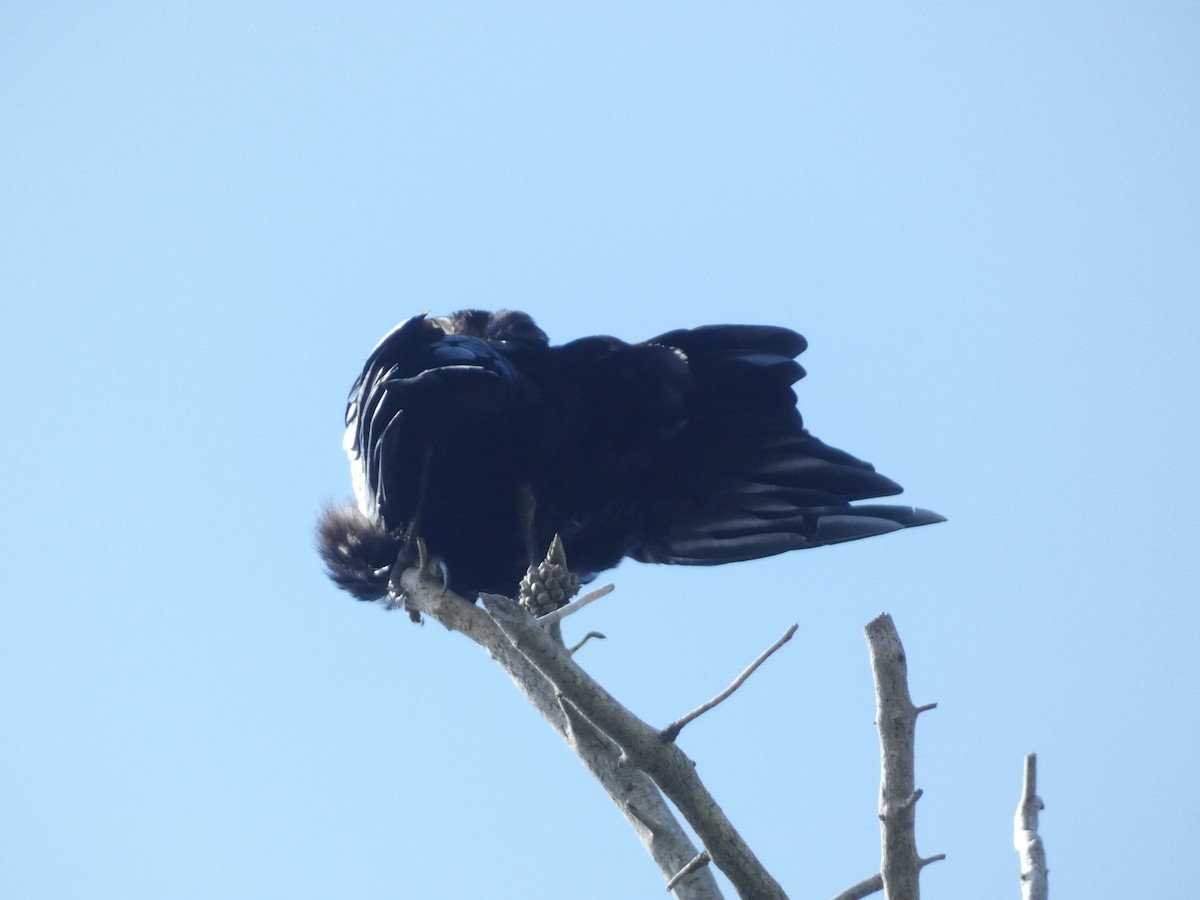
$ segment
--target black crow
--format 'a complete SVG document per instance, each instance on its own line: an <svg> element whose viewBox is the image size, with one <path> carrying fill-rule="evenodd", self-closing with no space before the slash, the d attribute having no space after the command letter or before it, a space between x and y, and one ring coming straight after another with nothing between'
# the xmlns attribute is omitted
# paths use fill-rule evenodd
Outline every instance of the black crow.
<svg viewBox="0 0 1200 900"><path fill-rule="evenodd" d="M327 510L318 527L319 548L334 582L362 600L387 596L391 569L398 561L411 562L416 537L444 562L450 589L472 600L482 591L512 596L531 562L536 562L555 534L561 535L570 567L583 581L629 557L644 562L711 565L757 558L944 521L937 513L900 505L852 505L852 501L901 493L901 487L862 461L822 442L804 429L792 385L806 374L794 358L807 347L803 336L780 326L721 325L675 330L636 345L599 335L555 346L527 314L467 310L445 317L416 316L398 325L375 347L348 396L346 445L358 506Z"/></svg>

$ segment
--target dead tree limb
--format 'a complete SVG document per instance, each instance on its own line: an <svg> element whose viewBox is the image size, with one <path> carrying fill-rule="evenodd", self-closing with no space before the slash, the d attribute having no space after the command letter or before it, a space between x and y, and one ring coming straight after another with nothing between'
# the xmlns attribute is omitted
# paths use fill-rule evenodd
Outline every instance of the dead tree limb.
<svg viewBox="0 0 1200 900"><path fill-rule="evenodd" d="M915 806L922 792L915 788L915 726L917 717L921 712L934 708L936 704L917 707L912 703L907 684L907 666L903 647L890 615L884 613L867 624L865 631L869 647L876 688L877 710L876 722L880 736L882 773L879 806L882 846L881 878L886 900L919 900L919 872L924 865L941 856L922 861L917 852L915 834Z"/></svg>
<svg viewBox="0 0 1200 900"><path fill-rule="evenodd" d="M395 584L411 614L423 614L470 638L489 653L583 762L621 810L659 868L674 895L685 900L719 900L721 895L707 862L710 858L727 875L742 900L787 900L787 895L750 849L698 777L693 763L674 742L678 727L658 730L636 717L573 662L570 651L519 603L497 595L482 595L486 611L448 591L438 580L415 568L403 571ZM921 859L916 852L914 831L916 791L913 759L916 716L934 706L915 707L909 698L904 652L890 618L885 613L865 627L875 675L883 773L880 795L880 815L884 849L881 873L843 892L836 900L855 900L883 888L887 900L919 900L918 873L923 866L943 856ZM731 694L771 654L793 635L794 627L715 699L676 724L680 727ZM703 841L704 849L698 852L663 799L666 794ZM1044 895L1027 895L1026 900L1044 900Z"/></svg>
<svg viewBox="0 0 1200 900"><path fill-rule="evenodd" d="M786 894L741 837L697 775L693 762L674 744L664 740L660 731L639 719L581 669L562 645L552 639L523 606L500 595L485 594L481 597L488 612L516 647L598 731L616 741L630 764L647 773L690 823L714 861L734 885L740 897L756 900L786 900ZM678 871L691 860L681 861Z"/></svg>
<svg viewBox="0 0 1200 900"><path fill-rule="evenodd" d="M399 581L407 609L429 616L451 630L462 633L488 652L580 759L620 809L666 880L678 874L699 852L677 820L650 777L633 767L624 765L620 748L587 720L560 704L555 686L519 651L486 612L449 591L437 580L414 568L402 572ZM710 869L702 868L681 879L675 887L675 896L684 900L719 900L722 896Z"/></svg>
<svg viewBox="0 0 1200 900"><path fill-rule="evenodd" d="M1036 754L1030 753L1025 757L1022 795L1014 819L1014 846L1020 858L1022 891L1023 900L1048 900L1048 872L1044 844L1038 832L1039 811L1045 806L1036 789Z"/></svg>

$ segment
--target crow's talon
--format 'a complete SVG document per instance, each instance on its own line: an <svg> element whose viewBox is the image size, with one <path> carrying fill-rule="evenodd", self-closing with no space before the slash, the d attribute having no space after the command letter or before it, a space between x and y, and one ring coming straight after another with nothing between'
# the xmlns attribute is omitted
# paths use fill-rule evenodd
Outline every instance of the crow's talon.
<svg viewBox="0 0 1200 900"><path fill-rule="evenodd" d="M428 562L428 556L424 541L418 536L406 535L391 570L387 595L383 602L388 610L402 609L406 611L411 621L417 624L424 624L420 612L409 607L407 601L407 593L401 585L401 577L403 572L410 568L416 568L423 573Z"/></svg>
<svg viewBox="0 0 1200 900"><path fill-rule="evenodd" d="M427 562L426 570L431 576L435 577L440 581L441 587L441 593L446 593L449 589L449 570L444 560L439 556L433 556Z"/></svg>
<svg viewBox="0 0 1200 900"><path fill-rule="evenodd" d="M404 535L400 549L393 567L394 571L402 571L408 568L418 567L422 565L425 554L424 544L422 538L409 535Z"/></svg>

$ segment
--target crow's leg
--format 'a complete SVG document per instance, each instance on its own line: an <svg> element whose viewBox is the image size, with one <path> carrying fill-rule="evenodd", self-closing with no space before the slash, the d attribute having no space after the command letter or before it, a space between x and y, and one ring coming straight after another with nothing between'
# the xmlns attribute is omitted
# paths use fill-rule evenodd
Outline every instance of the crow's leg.
<svg viewBox="0 0 1200 900"><path fill-rule="evenodd" d="M518 514L527 556L527 563L531 568L537 566L540 556L536 539L536 498L528 482L523 482L518 489L516 501Z"/></svg>
<svg viewBox="0 0 1200 900"><path fill-rule="evenodd" d="M426 502L431 467L432 445L427 444L424 449L414 510L406 528L401 546L392 570L389 586L389 595L398 606L404 606L404 594L399 582L400 574L407 568L414 567L439 575L444 591L448 584L448 572L444 562L438 557L430 558L420 534L420 525ZM416 610L407 609L411 621L419 623L422 619Z"/></svg>
<svg viewBox="0 0 1200 900"><path fill-rule="evenodd" d="M432 444L426 444L423 453L416 500L413 513L408 523L404 537L404 546L398 559L406 561L408 566L419 563L420 555L415 545L415 538L419 536L419 529L426 501L430 477L432 450Z"/></svg>

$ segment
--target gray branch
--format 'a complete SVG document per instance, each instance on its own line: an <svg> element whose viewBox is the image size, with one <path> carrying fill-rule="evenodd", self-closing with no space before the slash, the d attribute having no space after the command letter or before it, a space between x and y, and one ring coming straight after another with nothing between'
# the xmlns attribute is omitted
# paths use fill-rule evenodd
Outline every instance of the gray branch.
<svg viewBox="0 0 1200 900"><path fill-rule="evenodd" d="M787 900L783 889L765 869L700 780L692 762L675 744L663 740L662 733L634 715L580 668L561 644L555 642L520 604L499 595L486 594L481 597L489 613L516 648L560 691L567 705L574 706L599 733L614 740L632 766L648 774L673 803L696 832L714 861L730 880L741 897L756 900ZM680 871L696 854L692 854L675 869ZM687 877L696 878L705 868Z"/></svg>
<svg viewBox="0 0 1200 900"><path fill-rule="evenodd" d="M915 834L915 806L922 792L915 788L915 723L920 712L934 708L934 703L918 708L912 703L907 684L907 666L903 647L891 617L885 613L868 623L865 629L875 681L877 701L876 723L880 734L882 775L879 806L882 846L881 880L886 900L919 900L919 870L928 862L939 857L924 861L917 854Z"/></svg>
<svg viewBox="0 0 1200 900"><path fill-rule="evenodd" d="M727 875L742 900L787 900L787 895L753 853L700 780L693 763L674 742L678 727L661 732L633 715L575 663L569 651L520 604L499 595L482 595L486 612L450 592L420 569L407 569L395 580L408 610L426 615L470 638L490 654L588 768L624 814L676 896L685 900L721 900L711 869L704 863L710 858ZM884 849L881 873L843 892L836 900L857 900L883 888L887 900L919 900L919 870L942 855L921 860L915 849L915 804L921 793L914 786L914 736L916 715L935 706L915 707L909 698L904 652L890 617L884 614L866 626L876 684L883 776L880 794L880 815ZM733 692L761 662L791 637L794 627L716 699L676 724L680 727ZM665 802L665 793L705 844L699 853ZM1026 900L1044 900L1045 894L1026 894Z"/></svg>
<svg viewBox="0 0 1200 900"><path fill-rule="evenodd" d="M860 900L877 892L882 890L883 886L882 878L878 873L844 891L836 896L833 900Z"/></svg>
<svg viewBox="0 0 1200 900"><path fill-rule="evenodd" d="M1048 872L1044 845L1038 833L1038 816L1044 805L1036 790L1036 754L1030 752L1025 759L1022 795L1014 819L1014 846L1020 858L1023 900L1048 900Z"/></svg>
<svg viewBox="0 0 1200 900"><path fill-rule="evenodd" d="M431 617L451 630L462 633L488 652L580 759L620 809L666 879L672 878L699 854L651 779L642 771L623 764L621 748L566 704L561 704L555 686L515 646L487 613L444 588L442 584L414 568L402 572L399 581L407 608ZM684 900L721 900L721 894L710 869L699 868L675 884L675 896ZM537 625L533 626L552 644L552 639Z"/></svg>
<svg viewBox="0 0 1200 900"><path fill-rule="evenodd" d="M833 900L860 900L884 889L881 875L876 874L837 895ZM919 860L919 868L923 868L928 864L946 859L944 854L937 855Z"/></svg>
<svg viewBox="0 0 1200 900"><path fill-rule="evenodd" d="M676 740L683 727L714 708L729 697L773 654L792 638L798 629L798 624L792 624L783 636L757 658L724 690L713 698L669 725L660 733L667 742Z"/></svg>

